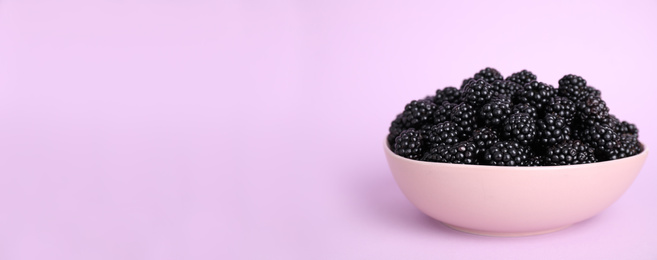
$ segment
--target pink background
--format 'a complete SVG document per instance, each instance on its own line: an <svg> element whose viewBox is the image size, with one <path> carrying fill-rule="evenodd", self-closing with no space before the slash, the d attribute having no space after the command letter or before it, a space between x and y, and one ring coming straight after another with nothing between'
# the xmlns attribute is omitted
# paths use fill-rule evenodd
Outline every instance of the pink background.
<svg viewBox="0 0 657 260"><path fill-rule="evenodd" d="M430 94L437 88L457 84L485 66L497 67L504 75L526 68L536 73L540 80L555 84L562 75L576 72L602 91L612 113L641 127L641 141L655 148L656 128L657 2L653 1L554 1L550 3L467 1L456 4L410 1L228 1L75 1L1 0L0 13L0 259L543 259L657 259L657 167L651 157L634 184L618 202L596 217L558 233L524 238L489 238L454 232L417 211L400 193L387 167L381 148L389 123L408 101Z"/></svg>

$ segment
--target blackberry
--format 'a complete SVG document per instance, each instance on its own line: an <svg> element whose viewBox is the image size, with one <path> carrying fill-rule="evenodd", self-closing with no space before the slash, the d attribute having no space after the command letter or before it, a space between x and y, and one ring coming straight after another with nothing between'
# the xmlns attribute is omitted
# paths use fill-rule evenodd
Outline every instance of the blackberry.
<svg viewBox="0 0 657 260"><path fill-rule="evenodd" d="M546 163L543 162L545 161L543 157L538 155L530 155L527 161L527 166L542 166Z"/></svg>
<svg viewBox="0 0 657 260"><path fill-rule="evenodd" d="M425 123L433 120L433 113L437 107L433 102L425 100L415 100L406 105L401 117L403 125L407 128L418 127Z"/></svg>
<svg viewBox="0 0 657 260"><path fill-rule="evenodd" d="M450 146L447 150L446 158L448 163L463 164L478 164L476 152L476 146L471 142L467 141L463 141Z"/></svg>
<svg viewBox="0 0 657 260"><path fill-rule="evenodd" d="M607 124L615 131L620 134L620 126L621 122L620 121L615 115L609 114L608 121L608 123Z"/></svg>
<svg viewBox="0 0 657 260"><path fill-rule="evenodd" d="M422 148L423 138L419 131L412 128L403 131L396 137L394 147L394 152L399 155L411 159L419 159L422 154L423 150Z"/></svg>
<svg viewBox="0 0 657 260"><path fill-rule="evenodd" d="M598 124L596 125L590 126L584 130L581 134L582 141L586 142L594 148L596 155L599 160L606 160L613 159L616 155L618 151L619 145L619 135L608 126L606 125Z"/></svg>
<svg viewBox="0 0 657 260"><path fill-rule="evenodd" d="M538 113L537 109L533 106L527 103L522 103L514 105L512 112L514 114L520 113L524 113L529 114L531 118L537 119L538 117Z"/></svg>
<svg viewBox="0 0 657 260"><path fill-rule="evenodd" d="M389 133L387 137L388 142L391 148L394 148L395 138L405 129L403 126L401 118L402 114L399 114L391 123L390 127L389 128Z"/></svg>
<svg viewBox="0 0 657 260"><path fill-rule="evenodd" d="M425 139L425 143L431 144L448 145L456 144L459 140L459 133L457 129L457 125L450 121L446 121L430 127L430 128L426 135L424 135Z"/></svg>
<svg viewBox="0 0 657 260"><path fill-rule="evenodd" d="M618 124L616 129L617 133L622 134L633 134L638 135L639 132L637 127L633 124L626 121L623 121Z"/></svg>
<svg viewBox="0 0 657 260"><path fill-rule="evenodd" d="M554 113L564 119L568 124L572 123L575 117L577 112L577 108L575 103L566 97L554 96L548 103L545 108L545 113Z"/></svg>
<svg viewBox="0 0 657 260"><path fill-rule="evenodd" d="M496 131L492 129L487 127L483 127L473 131L472 136L468 140L474 143L477 148L477 154L483 156L483 153L491 146L499 141L499 135Z"/></svg>
<svg viewBox="0 0 657 260"><path fill-rule="evenodd" d="M448 162L447 157L449 151L447 150L451 147L448 145L444 145L435 143L430 145L429 149L423 155L421 159L422 161L437 162Z"/></svg>
<svg viewBox="0 0 657 260"><path fill-rule="evenodd" d="M529 153L528 149L514 141L501 141L494 144L485 151L483 158L483 163L490 165L507 166L524 166L528 165Z"/></svg>
<svg viewBox="0 0 657 260"><path fill-rule="evenodd" d="M537 108L540 112L556 94L554 87L545 83L536 81L531 82L526 84L521 87L517 92L515 97L519 103L528 103L532 105Z"/></svg>
<svg viewBox="0 0 657 260"><path fill-rule="evenodd" d="M537 79L537 77L531 72L526 70L522 70L522 71L515 73L505 79L508 81L514 82L522 86L532 81L538 80Z"/></svg>
<svg viewBox="0 0 657 260"><path fill-rule="evenodd" d="M470 80L473 80L473 78L468 78L463 80L461 85L459 89L462 90L463 90Z"/></svg>
<svg viewBox="0 0 657 260"><path fill-rule="evenodd" d="M586 143L579 140L566 140L547 149L546 155L544 158L546 165L556 166L557 165L566 165L581 164L597 162L597 160L594 154L594 149Z"/></svg>
<svg viewBox="0 0 657 260"><path fill-rule="evenodd" d="M483 80L479 79L475 79L469 81L462 90L462 101L467 103L475 107L478 107L488 102L492 98L494 93L493 88L490 84Z"/></svg>
<svg viewBox="0 0 657 260"><path fill-rule="evenodd" d="M523 113L515 114L508 117L503 126L502 130L502 134L504 138L514 140L522 145L527 145L532 144L536 136L536 123L535 119L529 116L529 114Z"/></svg>
<svg viewBox="0 0 657 260"><path fill-rule="evenodd" d="M419 132L423 139L426 139L428 135L428 134L431 129L433 125L431 124L424 124L419 127L419 129L416 128L417 131ZM423 143L426 147L427 143L426 140L425 142L424 140Z"/></svg>
<svg viewBox="0 0 657 260"><path fill-rule="evenodd" d="M638 154L644 150L638 140L638 135L634 134L622 134L619 140L619 146L616 153L614 153L610 159L618 159L627 157L632 156Z"/></svg>
<svg viewBox="0 0 657 260"><path fill-rule="evenodd" d="M487 126L496 127L501 125L512 112L512 107L511 98L505 96L498 97L494 98L488 103L484 104L479 111L479 117L483 122Z"/></svg>
<svg viewBox="0 0 657 260"><path fill-rule="evenodd" d="M422 157L423 161L437 162L441 162L459 164L478 164L476 153L476 148L474 144L468 141L464 141L451 145L452 146L447 145L433 144L429 149Z"/></svg>
<svg viewBox="0 0 657 260"><path fill-rule="evenodd" d="M435 125L442 122L449 121L452 110L456 105L456 104L448 102L449 101L444 101L443 103L438 106L434 112L434 117L433 121Z"/></svg>
<svg viewBox="0 0 657 260"><path fill-rule="evenodd" d="M570 99L575 102L583 101L591 97L595 96L600 97L600 91L592 87L588 86L586 80L579 76L571 74L563 76L559 81L559 86L557 91L559 96L566 97Z"/></svg>
<svg viewBox="0 0 657 260"><path fill-rule="evenodd" d="M454 87L447 87L445 88L436 90L436 93L433 100L435 104L439 105L446 101L450 103L457 103L460 101L461 95L461 91L458 89Z"/></svg>
<svg viewBox="0 0 657 260"><path fill-rule="evenodd" d="M519 89L523 86L511 81L501 80L496 80L491 83L492 86L494 91L497 95L502 95L507 96L513 98L518 89Z"/></svg>
<svg viewBox="0 0 657 260"><path fill-rule="evenodd" d="M609 124L610 120L609 114L609 110L604 101L599 97L591 97L585 100L587 101L577 103L577 107L579 115L579 119L581 123L588 126L600 123L603 124Z"/></svg>
<svg viewBox="0 0 657 260"><path fill-rule="evenodd" d="M476 110L470 105L466 103L461 103L453 108L451 113L450 118L452 122L456 123L459 132L461 136L467 136L477 127L476 122Z"/></svg>
<svg viewBox="0 0 657 260"><path fill-rule="evenodd" d="M548 114L542 119L537 121L537 142L545 146L553 145L570 139L571 131L566 121L561 117L555 114Z"/></svg>
<svg viewBox="0 0 657 260"><path fill-rule="evenodd" d="M493 68L488 67L484 69L483 69L474 75L473 79L480 79L490 83L497 80L503 80L504 78L501 74L500 72Z"/></svg>

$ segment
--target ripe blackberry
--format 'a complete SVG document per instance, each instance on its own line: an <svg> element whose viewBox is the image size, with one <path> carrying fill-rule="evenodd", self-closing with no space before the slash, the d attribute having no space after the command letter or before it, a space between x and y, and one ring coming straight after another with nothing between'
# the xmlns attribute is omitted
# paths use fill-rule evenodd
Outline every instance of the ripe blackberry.
<svg viewBox="0 0 657 260"><path fill-rule="evenodd" d="M461 91L458 89L454 87L447 87L445 88L436 90L436 93L433 100L435 104L439 105L446 101L450 103L457 103L460 101L461 95Z"/></svg>
<svg viewBox="0 0 657 260"><path fill-rule="evenodd" d="M429 131L424 135L425 139L425 143L431 144L448 145L456 144L459 140L459 133L457 129L457 125L450 121L446 121L430 127Z"/></svg>
<svg viewBox="0 0 657 260"><path fill-rule="evenodd" d="M528 165L529 153L528 149L514 141L506 140L508 141L501 141L494 144L485 151L483 158L483 163L490 165L507 166L524 166Z"/></svg>
<svg viewBox="0 0 657 260"><path fill-rule="evenodd" d="M619 140L620 136L614 131L609 126L600 124L596 124L585 129L581 134L582 141L586 142L594 148L596 155L599 160L606 160L613 159L616 154L619 147Z"/></svg>
<svg viewBox="0 0 657 260"><path fill-rule="evenodd" d="M527 103L522 103L514 105L512 112L513 114L524 113L529 114L531 118L537 119L538 117L538 110L533 106Z"/></svg>
<svg viewBox="0 0 657 260"><path fill-rule="evenodd" d="M638 154L644 150L638 140L638 135L634 134L622 134L619 140L619 146L616 153L610 158L610 160L623 158L631 156Z"/></svg>
<svg viewBox="0 0 657 260"><path fill-rule="evenodd" d="M589 97L596 96L600 97L600 91L592 87L588 86L586 80L579 76L571 74L563 76L559 81L559 86L557 91L559 96L566 97L570 99L575 102L583 101L589 98Z"/></svg>
<svg viewBox="0 0 657 260"><path fill-rule="evenodd" d="M635 124L630 123L626 121L623 121L618 124L616 129L617 133L622 134L633 134L638 135L638 129Z"/></svg>
<svg viewBox="0 0 657 260"><path fill-rule="evenodd" d="M594 149L586 143L579 140L566 140L547 149L546 155L544 158L546 165L556 166L557 165L566 165L581 164L597 162L597 160L594 154Z"/></svg>
<svg viewBox="0 0 657 260"><path fill-rule="evenodd" d="M537 121L537 142L546 147L552 145L571 139L570 138L571 131L566 121L561 117L555 114L548 114L542 119Z"/></svg>
<svg viewBox="0 0 657 260"><path fill-rule="evenodd" d="M527 161L527 166L542 166L546 163L543 162L545 161L543 156L535 155L530 155Z"/></svg>
<svg viewBox="0 0 657 260"><path fill-rule="evenodd" d="M528 103L537 108L540 113L543 109L554 96L556 96L556 91L553 86L541 82L535 81L526 84L521 88L517 91L515 97L519 103Z"/></svg>
<svg viewBox="0 0 657 260"><path fill-rule="evenodd" d="M508 116L512 114L512 106L511 99L506 96L497 96L499 97L492 98L490 102L483 105L479 111L479 117L486 126L496 127L501 125L505 121Z"/></svg>
<svg viewBox="0 0 657 260"><path fill-rule="evenodd" d="M407 128L415 127L419 127L424 124L428 122L433 121L433 113L437 107L433 102L425 100L415 100L406 105L401 117L403 125Z"/></svg>
<svg viewBox="0 0 657 260"><path fill-rule="evenodd" d="M422 161L437 162L448 162L447 157L448 153L449 145L444 145L435 143L430 145L429 149L424 153L421 159Z"/></svg>
<svg viewBox="0 0 657 260"><path fill-rule="evenodd" d="M620 121L615 115L609 114L608 121L608 123L607 124L615 131L620 134L619 129L621 123Z"/></svg>
<svg viewBox="0 0 657 260"><path fill-rule="evenodd" d="M480 79L490 83L497 80L503 80L504 78L501 74L500 72L493 68L488 67L484 69L483 69L474 75L473 79Z"/></svg>
<svg viewBox="0 0 657 260"><path fill-rule="evenodd" d="M537 79L537 77L531 72L526 70L522 70L522 71L514 73L510 76L505 79L508 81L514 82L522 86L532 81L538 80Z"/></svg>
<svg viewBox="0 0 657 260"><path fill-rule="evenodd" d="M517 91L517 90L521 88L523 86L514 82L505 80L496 80L491 83L493 89L497 95L502 95L507 96L513 98Z"/></svg>
<svg viewBox="0 0 657 260"><path fill-rule="evenodd" d="M469 81L462 90L462 101L471 105L475 107L478 107L490 101L494 93L493 88L490 84L483 80L479 79L475 79Z"/></svg>
<svg viewBox="0 0 657 260"><path fill-rule="evenodd" d="M548 103L545 108L545 114L553 113L559 116L564 119L566 123L571 124L575 117L577 112L577 108L575 103L566 97L554 96Z"/></svg>
<svg viewBox="0 0 657 260"><path fill-rule="evenodd" d="M434 118L433 120L434 124L437 124L442 122L449 121L452 110L457 104L451 103L447 101L445 101L437 107L433 114Z"/></svg>
<svg viewBox="0 0 657 260"><path fill-rule="evenodd" d="M423 148L423 138L419 131L412 128L403 131L396 137L394 147L394 152L399 155L411 159L418 159L422 156Z"/></svg>
<svg viewBox="0 0 657 260"><path fill-rule="evenodd" d="M459 89L462 90L463 90L470 80L473 80L473 78L467 78L463 80L461 85Z"/></svg>
<svg viewBox="0 0 657 260"><path fill-rule="evenodd" d="M473 131L472 136L468 140L474 143L477 148L477 154L483 156L483 153L491 146L499 141L499 136L498 132L492 129L487 127L482 127L484 128L479 128Z"/></svg>
<svg viewBox="0 0 657 260"><path fill-rule="evenodd" d="M453 108L451 113L450 118L452 122L456 123L459 132L461 136L467 136L477 127L476 122L476 110L470 105L466 103L461 103Z"/></svg>
<svg viewBox="0 0 657 260"><path fill-rule="evenodd" d="M609 124L610 119L609 114L609 110L604 101L599 97L589 97L586 101L577 103L577 107L579 115L579 119L581 123L588 126L600 123L603 124Z"/></svg>
<svg viewBox="0 0 657 260"><path fill-rule="evenodd" d="M392 121L390 126L389 129L389 133L387 137L388 142L391 148L394 148L395 138L405 129L403 126L401 118L402 114L398 114L400 115L397 115L396 119Z"/></svg>
<svg viewBox="0 0 657 260"><path fill-rule="evenodd" d="M529 114L523 113L513 114L507 118L502 128L502 136L507 139L511 139L517 142L522 145L527 145L532 144L536 136L536 123L535 119L529 116Z"/></svg>
<svg viewBox="0 0 657 260"><path fill-rule="evenodd" d="M471 142L467 141L463 141L455 144L451 146L447 149L447 153L446 158L448 163L463 164L478 164L477 156L476 151L476 146Z"/></svg>

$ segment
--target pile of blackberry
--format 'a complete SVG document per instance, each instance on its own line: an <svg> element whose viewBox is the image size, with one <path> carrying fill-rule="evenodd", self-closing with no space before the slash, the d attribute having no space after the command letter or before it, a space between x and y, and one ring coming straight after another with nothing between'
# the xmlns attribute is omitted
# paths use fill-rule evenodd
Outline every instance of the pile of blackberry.
<svg viewBox="0 0 657 260"><path fill-rule="evenodd" d="M411 101L390 125L388 139L389 145L396 154L410 159L434 162L510 166L547 166L591 163L618 159L635 155L643 151L643 147L638 140L638 129L634 124L620 120L611 114L598 89L588 85L586 80L579 76L570 74L561 78L556 88L546 83L537 81L537 76L528 70L523 70L504 78L500 72L493 68L485 68L464 81L460 88L452 87L437 90L435 95Z"/></svg>

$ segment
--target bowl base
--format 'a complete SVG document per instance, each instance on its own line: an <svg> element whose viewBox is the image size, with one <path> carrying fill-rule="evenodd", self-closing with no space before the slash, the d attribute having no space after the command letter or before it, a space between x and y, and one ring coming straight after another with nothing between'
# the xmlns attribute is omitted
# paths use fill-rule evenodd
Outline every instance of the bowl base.
<svg viewBox="0 0 657 260"><path fill-rule="evenodd" d="M489 231L477 230L468 228L460 227L441 222L445 225L455 230L463 232L472 234L485 236L502 237L513 237L528 236L545 234L555 232L566 228L572 225L571 224L552 229L538 231L526 232L501 232Z"/></svg>

